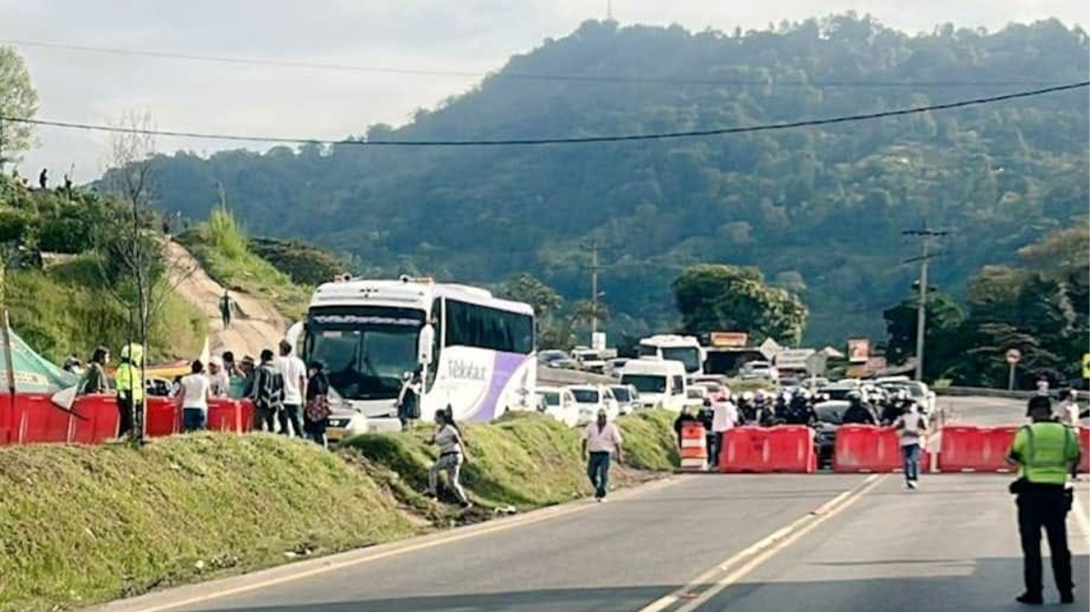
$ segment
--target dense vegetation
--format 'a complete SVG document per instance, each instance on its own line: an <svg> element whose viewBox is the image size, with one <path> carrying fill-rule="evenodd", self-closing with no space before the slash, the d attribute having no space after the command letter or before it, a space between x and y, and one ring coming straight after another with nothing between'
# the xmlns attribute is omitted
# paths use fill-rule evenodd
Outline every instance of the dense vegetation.
<svg viewBox="0 0 1090 612"><path fill-rule="evenodd" d="M113 251L102 244L109 241L107 232L119 213L116 203L90 192L58 190L30 190L0 175L0 245L6 270L3 282L4 305L10 310L13 328L36 350L58 363L72 353L86 359L96 345L105 344L116 351L130 339L129 300L131 285ZM165 293L156 305L150 328L149 349L152 360L188 357L198 353L206 333L205 319L176 295Z"/></svg>
<svg viewBox="0 0 1090 612"><path fill-rule="evenodd" d="M570 300L589 294L590 241L601 240L605 299L614 314L611 325L636 333L679 326L669 285L687 265L705 262L758 266L772 283L800 294L810 311L806 342L839 341L850 335L882 336L881 311L908 292L917 268L900 262L918 252L918 242L901 237L901 230L924 225L953 229L932 272L935 283L963 296L970 276L984 264L1013 262L1019 249L1085 212L1088 195L1088 102L1083 90L1013 102L836 126L640 143L439 149L412 147L308 146L218 153L209 159L183 152L156 160L165 208L196 218L207 217L218 180L232 197L233 209L257 234L296 236L351 255L362 273L415 273L495 285L528 271ZM954 101L1034 88L1040 83L1083 81L1089 71L1087 33L1048 21L990 32L943 26L914 37L850 14L758 31L727 33L587 22L572 34L512 59L500 74L431 111L420 111L406 127L371 126L358 140L456 139L573 136L691 130L791 121ZM583 76L584 82L502 78L511 73Z"/></svg>

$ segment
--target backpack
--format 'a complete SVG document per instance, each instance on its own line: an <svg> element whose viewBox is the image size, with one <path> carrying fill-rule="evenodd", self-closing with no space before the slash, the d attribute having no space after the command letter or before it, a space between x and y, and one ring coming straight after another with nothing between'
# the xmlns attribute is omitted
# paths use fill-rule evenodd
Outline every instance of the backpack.
<svg viewBox="0 0 1090 612"><path fill-rule="evenodd" d="M257 408L267 410L277 410L281 407L283 395L283 379L281 374L268 365L263 364L257 370L255 374L254 391L254 402Z"/></svg>

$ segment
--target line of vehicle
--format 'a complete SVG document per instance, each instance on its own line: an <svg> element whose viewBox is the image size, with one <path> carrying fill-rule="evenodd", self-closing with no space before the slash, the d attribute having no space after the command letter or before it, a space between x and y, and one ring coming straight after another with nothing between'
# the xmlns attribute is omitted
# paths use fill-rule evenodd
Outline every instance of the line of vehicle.
<svg viewBox="0 0 1090 612"><path fill-rule="evenodd" d="M638 612L662 612L684 602L675 612L690 612L696 609L783 550L789 547L808 533L848 507L887 478L888 474L872 474L855 487L841 493L804 516L754 543L694 578L687 584L641 608Z"/></svg>
<svg viewBox="0 0 1090 612"><path fill-rule="evenodd" d="M223 580L218 590L215 582L198 585L200 592L189 596L182 595L175 599L142 605L137 601L117 601L96 609L100 612L164 612L305 579L323 574L457 542L463 541L602 507L587 500L542 509L519 516L500 519L470 527L461 528L447 532L345 553L329 559L321 559L275 568L249 576L238 576ZM612 494L611 500L620 500L645 494L688 480L690 476L676 475ZM159 593L152 598L164 598L170 595ZM290 574L284 571L290 567ZM314 567L305 567L312 563Z"/></svg>

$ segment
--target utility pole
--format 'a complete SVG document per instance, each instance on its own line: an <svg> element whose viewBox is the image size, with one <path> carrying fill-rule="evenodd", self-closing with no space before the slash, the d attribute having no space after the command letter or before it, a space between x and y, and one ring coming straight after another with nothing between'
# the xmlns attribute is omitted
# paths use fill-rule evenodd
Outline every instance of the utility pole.
<svg viewBox="0 0 1090 612"><path fill-rule="evenodd" d="M598 277L600 268L599 261L600 242L598 237L595 237L593 244L591 248L592 252L591 279L592 289L592 315L591 326L592 342L595 333L597 332L598 316L598 299L599 295L598 284Z"/></svg>
<svg viewBox="0 0 1090 612"><path fill-rule="evenodd" d="M915 381L923 381L923 373L925 346L926 322L926 308L928 296L928 274L929 260L941 253L930 253L930 240L935 237L946 236L948 232L928 229L925 224L924 229L903 231L902 235L918 237L922 239L922 251L921 256L904 261L904 263L920 262L921 266L918 284L919 290L917 313Z"/></svg>

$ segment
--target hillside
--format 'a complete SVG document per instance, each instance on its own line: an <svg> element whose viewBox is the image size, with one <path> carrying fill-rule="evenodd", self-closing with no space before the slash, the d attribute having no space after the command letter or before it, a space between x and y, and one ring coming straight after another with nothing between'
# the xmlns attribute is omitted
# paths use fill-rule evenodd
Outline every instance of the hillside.
<svg viewBox="0 0 1090 612"><path fill-rule="evenodd" d="M679 321L668 285L688 263L713 262L760 266L768 279L799 293L811 310L806 342L838 342L851 335L884 336L881 312L907 295L917 270L900 262L917 254L920 245L900 232L926 223L951 230L932 269L934 283L958 296L981 265L1015 261L1017 250L1086 212L1089 111L1084 90L1002 104L838 126L694 139L575 146L460 148L277 147L264 154L242 151L219 153L208 159L186 152L158 158L155 166L164 208L204 219L217 199L211 187L221 181L236 213L256 234L297 238L349 255L366 274L418 273L495 286L521 272L530 272L571 300L589 294L590 242L601 240L605 301L630 333L674 327ZM1084 80L1090 68L1087 33L1053 21L1010 26L994 33L944 26L927 35L910 35L846 14L762 31L725 33L587 22L575 32L512 59L498 75L398 129L372 125L361 138L389 140L575 136L707 129L851 114L994 95L1052 83ZM582 81L501 78L505 75L582 75Z"/></svg>

